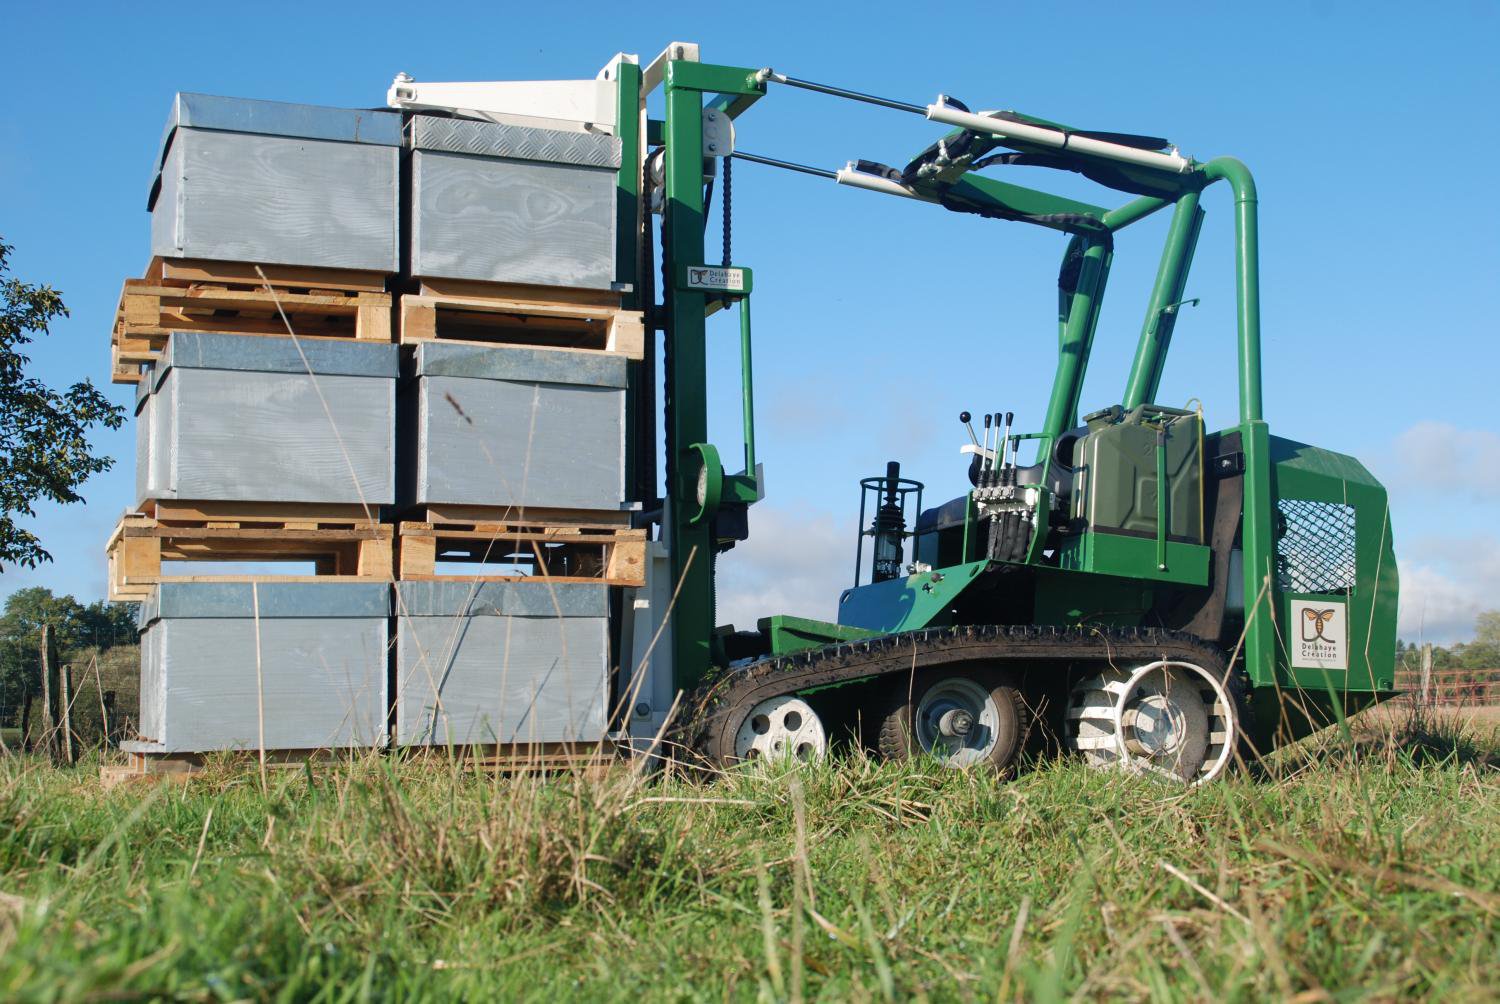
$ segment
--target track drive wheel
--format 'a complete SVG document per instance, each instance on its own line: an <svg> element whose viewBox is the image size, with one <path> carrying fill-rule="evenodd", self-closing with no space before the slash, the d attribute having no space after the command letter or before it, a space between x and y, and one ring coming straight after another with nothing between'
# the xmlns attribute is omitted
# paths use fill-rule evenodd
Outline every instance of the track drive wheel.
<svg viewBox="0 0 1500 1004"><path fill-rule="evenodd" d="M1092 767L1156 775L1194 786L1221 778L1231 762L1241 737L1237 703L1227 680L1193 663L1165 659L1129 670L1111 668L1076 685L1070 695L1065 724L1065 745L1080 753Z"/></svg>
<svg viewBox="0 0 1500 1004"><path fill-rule="evenodd" d="M1027 712L1011 675L989 666L941 668L911 676L899 674L891 682L888 703L879 734L878 749L882 757L894 759L928 754L948 768L988 768L1001 773L1013 764L1026 734Z"/></svg>

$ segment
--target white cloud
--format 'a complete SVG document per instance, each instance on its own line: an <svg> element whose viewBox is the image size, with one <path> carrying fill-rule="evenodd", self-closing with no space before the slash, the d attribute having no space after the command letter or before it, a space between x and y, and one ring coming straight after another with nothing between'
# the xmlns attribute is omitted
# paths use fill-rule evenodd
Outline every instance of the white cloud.
<svg viewBox="0 0 1500 1004"><path fill-rule="evenodd" d="M750 508L750 539L718 558L717 622L734 625L743 630L753 630L759 618L775 614L789 614L827 621L836 620L838 594L852 584L855 543L854 519L838 520L825 511L795 509L763 503Z"/></svg>
<svg viewBox="0 0 1500 1004"><path fill-rule="evenodd" d="M1486 429L1462 429L1446 422L1425 420L1415 424L1396 438L1389 465L1403 481L1411 481L1421 485L1424 491L1435 490L1451 498L1460 495L1479 501L1500 501L1500 434Z"/></svg>
<svg viewBox="0 0 1500 1004"><path fill-rule="evenodd" d="M1500 539L1486 534L1463 537L1432 537L1415 540L1412 544L1399 548L1400 596L1398 634L1408 641L1422 640L1444 643L1467 640L1472 637L1476 615L1482 611L1500 608Z"/></svg>

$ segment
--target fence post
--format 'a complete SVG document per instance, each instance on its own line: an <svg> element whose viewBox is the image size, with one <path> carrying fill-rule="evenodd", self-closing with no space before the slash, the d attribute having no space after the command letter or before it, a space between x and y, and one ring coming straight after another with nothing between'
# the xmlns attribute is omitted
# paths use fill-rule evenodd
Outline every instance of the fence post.
<svg viewBox="0 0 1500 1004"><path fill-rule="evenodd" d="M29 688L23 688L21 717L20 724L21 733L20 740L21 752L29 752L34 748L31 735L31 708L34 697Z"/></svg>
<svg viewBox="0 0 1500 1004"><path fill-rule="evenodd" d="M54 641L50 625L44 624L41 631L40 648L43 728L41 745L48 758L55 763L57 759L59 713L56 682Z"/></svg>
<svg viewBox="0 0 1500 1004"><path fill-rule="evenodd" d="M71 672L71 664L64 664L59 667L59 696L61 733L64 762L71 765L76 763L76 757L71 714L73 698Z"/></svg>
<svg viewBox="0 0 1500 1004"><path fill-rule="evenodd" d="M1431 702L1431 680L1433 657L1433 647L1431 643L1425 643L1422 648L1421 661L1420 705L1429 706Z"/></svg>

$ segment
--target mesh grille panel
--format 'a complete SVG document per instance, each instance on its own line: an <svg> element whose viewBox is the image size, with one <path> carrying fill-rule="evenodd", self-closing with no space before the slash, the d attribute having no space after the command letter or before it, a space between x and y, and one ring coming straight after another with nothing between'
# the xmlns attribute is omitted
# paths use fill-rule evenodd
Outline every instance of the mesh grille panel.
<svg viewBox="0 0 1500 1004"><path fill-rule="evenodd" d="M1307 593L1345 592L1353 588L1356 578L1356 524L1354 507L1342 504L1282 498L1278 503L1277 571L1279 588L1284 591Z"/></svg>

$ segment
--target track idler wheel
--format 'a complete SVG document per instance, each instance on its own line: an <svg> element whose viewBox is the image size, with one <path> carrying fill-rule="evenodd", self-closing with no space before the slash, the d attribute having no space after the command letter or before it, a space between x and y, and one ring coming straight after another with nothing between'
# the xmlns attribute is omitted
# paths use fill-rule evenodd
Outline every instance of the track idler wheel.
<svg viewBox="0 0 1500 1004"><path fill-rule="evenodd" d="M739 761L770 761L784 759L807 761L823 757L827 752L828 743L826 732L819 716L808 702L793 695L782 695L762 701L753 707L736 732L734 743L734 758Z"/></svg>
<svg viewBox="0 0 1500 1004"><path fill-rule="evenodd" d="M899 758L927 755L949 768L986 768L1002 773L1013 764L1025 738L1027 713L1010 674L988 667L957 667L923 672L914 677L900 673L890 681L889 700L879 733L878 750L884 758Z"/></svg>
<svg viewBox="0 0 1500 1004"><path fill-rule="evenodd" d="M1216 780L1227 770L1239 741L1240 727L1236 704L1227 682L1195 664L1164 659L1132 670L1109 669L1076 685L1070 697L1065 723L1064 744L1081 754L1092 767L1155 775L1194 785Z"/></svg>

